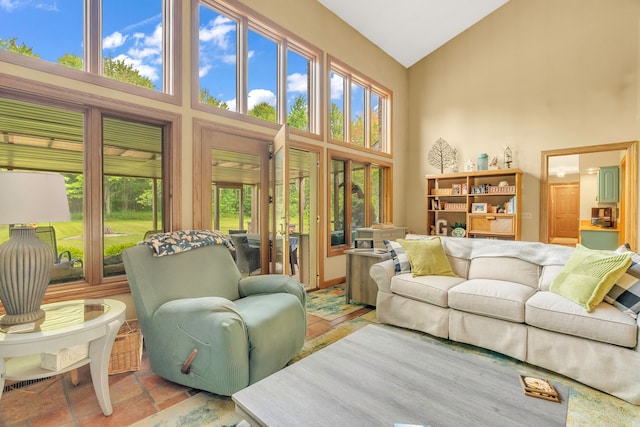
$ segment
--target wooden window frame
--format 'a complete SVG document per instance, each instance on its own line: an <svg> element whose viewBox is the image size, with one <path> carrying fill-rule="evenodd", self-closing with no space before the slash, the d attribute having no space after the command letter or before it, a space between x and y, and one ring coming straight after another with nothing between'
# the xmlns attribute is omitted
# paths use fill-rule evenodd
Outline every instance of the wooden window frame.
<svg viewBox="0 0 640 427"><path fill-rule="evenodd" d="M103 69L101 23L101 0L84 0L85 11L84 16L84 56L83 60L84 70L76 70L56 63L11 52L0 50L0 61L48 73L54 75L96 85L102 87L180 106L182 95L182 74L179 65L182 61L182 55L180 40L174 35L182 33L182 14L179 0L163 0L163 91L157 91L113 79L102 75Z"/></svg>
<svg viewBox="0 0 640 427"><path fill-rule="evenodd" d="M181 198L173 196L182 188L181 167L181 116L172 113L118 100L15 77L0 74L0 97L12 99L82 112L85 114L85 139L90 146L85 151L85 213L90 212L84 216L86 237L85 280L50 286L44 298L44 303L78 299L100 298L129 293L129 286L126 275L103 277L102 220L102 158L100 154L102 145L102 117L106 116L134 120L163 126L163 196L164 210L163 217L164 225L167 230L181 229L182 223ZM89 169L94 173L88 174Z"/></svg>
<svg viewBox="0 0 640 427"><path fill-rule="evenodd" d="M366 156L359 156L335 150L328 150L327 157L327 207L326 209L327 221L331 218L331 205L332 189L330 184L331 166L333 160L345 161L345 188L349 188L352 184L351 172L353 163L356 163L365 165L365 188L363 189L365 196L365 201L372 193L371 167L375 166L381 169L382 175L384 194L379 195L382 199L382 209L381 216L385 222L393 222L393 211L392 206L393 196L392 192L393 186L392 178L393 174L393 164L386 161L382 161ZM331 228L328 222L327 223L327 257L342 255L344 251L350 248L352 243L351 234L351 219L352 215L351 208L352 207L351 192L346 191L345 210L345 244L337 246L331 246ZM370 227L372 224L372 215L370 209L365 209L365 227Z"/></svg>
<svg viewBox="0 0 640 427"><path fill-rule="evenodd" d="M292 50L310 61L308 78L310 83L308 88L309 98L309 131L290 128L291 133L320 141L324 139L322 99L323 85L320 72L323 68L323 54L321 50L311 45L267 18L253 11L239 2L232 0L223 1L211 0L191 0L192 31L191 36L192 77L191 98L191 108L249 123L261 125L277 131L287 120L286 96L287 74L287 50ZM230 111L201 103L199 96L200 87L198 74L199 64L199 8L201 4L237 22L236 99L236 111ZM278 67L276 87L277 107L277 123L272 123L247 115L248 78L247 54L248 56L248 33L249 29L277 43L278 59Z"/></svg>
<svg viewBox="0 0 640 427"><path fill-rule="evenodd" d="M328 142L372 154L392 158L391 127L393 92L371 79L365 76L343 62L328 54L327 79L328 83L327 98L327 113L330 118L331 104L331 73L335 73L343 77L344 108L343 113L343 134L344 140L336 140L331 137L331 120L327 119ZM365 141L364 148L351 143L351 88L352 82L364 88L365 92L364 115L364 123ZM385 107L382 113L380 139L383 149L379 151L371 149L371 125L370 121L371 113L371 93L375 93L380 98L382 103Z"/></svg>

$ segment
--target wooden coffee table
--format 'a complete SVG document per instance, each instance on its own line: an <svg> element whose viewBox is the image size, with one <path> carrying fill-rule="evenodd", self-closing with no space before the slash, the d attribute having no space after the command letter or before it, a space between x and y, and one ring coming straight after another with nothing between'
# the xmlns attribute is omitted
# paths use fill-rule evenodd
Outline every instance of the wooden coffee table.
<svg viewBox="0 0 640 427"><path fill-rule="evenodd" d="M568 394L567 388L554 383L564 403L557 403L524 395L518 379L518 371L495 364L479 356L460 352L379 326L369 325L337 342L232 395L237 411L252 426L392 426L396 423L437 425L548 426L565 426Z"/></svg>

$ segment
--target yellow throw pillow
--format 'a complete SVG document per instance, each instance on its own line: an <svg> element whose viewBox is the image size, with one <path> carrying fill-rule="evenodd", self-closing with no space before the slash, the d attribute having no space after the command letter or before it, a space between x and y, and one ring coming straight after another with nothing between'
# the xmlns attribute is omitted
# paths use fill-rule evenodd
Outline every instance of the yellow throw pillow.
<svg viewBox="0 0 640 427"><path fill-rule="evenodd" d="M442 246L440 237L423 240L414 240L398 239L397 242L402 246L409 258L413 277L428 275L456 276L452 271L451 266Z"/></svg>
<svg viewBox="0 0 640 427"><path fill-rule="evenodd" d="M631 253L618 254L596 250L592 250L578 244L562 271L553 281L549 290L570 299L584 307L587 312L591 312L601 302L617 281L626 271L631 263Z"/></svg>

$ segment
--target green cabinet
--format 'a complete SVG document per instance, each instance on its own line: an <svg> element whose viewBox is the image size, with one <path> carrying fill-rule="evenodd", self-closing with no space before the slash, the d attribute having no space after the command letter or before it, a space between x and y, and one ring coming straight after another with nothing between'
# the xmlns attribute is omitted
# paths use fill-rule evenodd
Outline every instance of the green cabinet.
<svg viewBox="0 0 640 427"><path fill-rule="evenodd" d="M604 167L600 167L598 174L598 203L617 203L619 200L620 187L619 172L619 166L608 166Z"/></svg>
<svg viewBox="0 0 640 427"><path fill-rule="evenodd" d="M581 244L586 247L591 249L606 250L615 250L619 245L619 231L581 230Z"/></svg>

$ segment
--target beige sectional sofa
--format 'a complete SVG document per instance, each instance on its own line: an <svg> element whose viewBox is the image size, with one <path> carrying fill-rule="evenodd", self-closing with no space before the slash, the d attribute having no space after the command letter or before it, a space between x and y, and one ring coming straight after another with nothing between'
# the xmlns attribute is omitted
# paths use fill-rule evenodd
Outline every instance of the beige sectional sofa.
<svg viewBox="0 0 640 427"><path fill-rule="evenodd" d="M607 302L602 302L590 313L576 303L548 289L575 249L535 242L505 241L442 237L442 245L456 277L430 275L413 277L412 273L395 274L393 260L387 260L371 266L370 275L378 284L377 307L378 321L489 349L562 374L640 406L640 382L639 321ZM407 239L427 239L431 236L408 235Z"/></svg>

